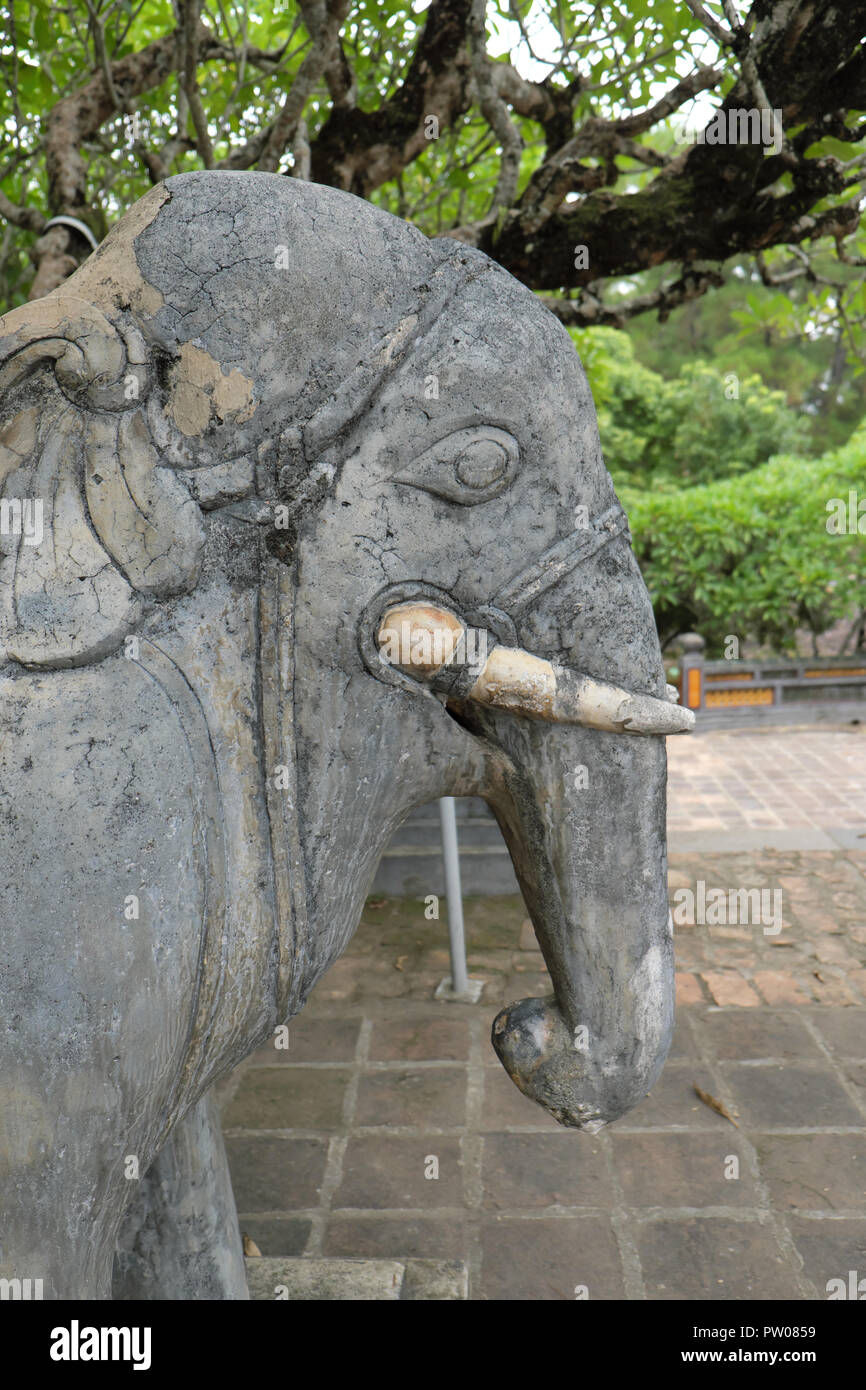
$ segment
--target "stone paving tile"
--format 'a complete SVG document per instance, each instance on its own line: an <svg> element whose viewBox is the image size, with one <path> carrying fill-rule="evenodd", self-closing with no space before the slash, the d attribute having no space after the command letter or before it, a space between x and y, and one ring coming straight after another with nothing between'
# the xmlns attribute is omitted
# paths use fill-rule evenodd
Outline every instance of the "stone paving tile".
<svg viewBox="0 0 866 1390"><path fill-rule="evenodd" d="M228 1136L225 1141L237 1209L241 1213L289 1211L314 1207L317 1203L325 1169L326 1145L322 1140L247 1136L240 1138Z"/></svg>
<svg viewBox="0 0 866 1390"><path fill-rule="evenodd" d="M866 1218L821 1220L796 1218L790 1220L791 1235L803 1264L804 1273L814 1286L819 1298L828 1298L832 1292L836 1297L850 1299L855 1290L857 1300L862 1301L866 1295ZM841 1279L844 1283L841 1290L837 1284L828 1290L828 1281Z"/></svg>
<svg viewBox="0 0 866 1390"><path fill-rule="evenodd" d="M714 971L704 970L701 977L709 989L713 1001L720 1006L755 1007L761 1004L761 997L748 981L735 969Z"/></svg>
<svg viewBox="0 0 866 1390"><path fill-rule="evenodd" d="M536 936L531 922L529 918L525 918L521 923L519 941L519 949L523 951L535 953L538 949Z"/></svg>
<svg viewBox="0 0 866 1390"><path fill-rule="evenodd" d="M757 1066L739 1063L725 1063L721 1069L730 1086L744 1122L754 1128L811 1128L831 1126L863 1126L866 1121L829 1066L794 1063L761 1065Z"/></svg>
<svg viewBox="0 0 866 1390"><path fill-rule="evenodd" d="M862 1011L848 1008L826 1008L810 1011L809 1016L819 1035L833 1053L840 1057L866 1059L866 1021Z"/></svg>
<svg viewBox="0 0 866 1390"><path fill-rule="evenodd" d="M542 953L538 951L527 952L519 951L511 955L512 970L514 974L533 972L537 974L546 974L546 967Z"/></svg>
<svg viewBox="0 0 866 1390"><path fill-rule="evenodd" d="M685 1011L678 1013L675 1025L674 1035L668 1057L668 1061L674 1061L695 1059L699 1056L693 1030L690 1028Z"/></svg>
<svg viewBox="0 0 866 1390"><path fill-rule="evenodd" d="M866 1113L866 1061L843 1061L841 1068L842 1074L853 1088L859 1101L861 1107Z"/></svg>
<svg viewBox="0 0 866 1390"><path fill-rule="evenodd" d="M522 1129L543 1130L561 1134L561 1127L540 1105L522 1094L502 1068L497 1059L496 1067L485 1067L483 1073L483 1108L480 1126L482 1130Z"/></svg>
<svg viewBox="0 0 866 1390"><path fill-rule="evenodd" d="M675 1220L665 1219L646 1223L638 1232L637 1240L647 1297L652 1300L756 1300L795 1299L802 1296L796 1276L771 1227L748 1219L737 1221L726 1218L705 1217L700 1219Z"/></svg>
<svg viewBox="0 0 866 1390"><path fill-rule="evenodd" d="M710 1010L703 1014L697 1026L708 1049L719 1059L744 1061L774 1058L800 1058L817 1061L823 1060L819 1045L810 1033L803 1019L793 1011L779 1012L765 1008L745 1014L737 1010Z"/></svg>
<svg viewBox="0 0 866 1390"><path fill-rule="evenodd" d="M505 982L505 998L510 1000L523 998L544 997L549 995L553 992L550 977L546 972L528 972L509 976Z"/></svg>
<svg viewBox="0 0 866 1390"><path fill-rule="evenodd" d="M289 1022L285 1035L278 1040L288 1045L277 1047L277 1037L254 1052L251 1061L260 1064L312 1062L351 1062L355 1054L360 1026L360 1017L319 1019L308 1015L306 1011Z"/></svg>
<svg viewBox="0 0 866 1390"><path fill-rule="evenodd" d="M711 1134L696 1132L675 1134L645 1133L619 1133L616 1126L610 1132L616 1174L627 1206L655 1208L700 1207L752 1207L759 1203L759 1194L756 1180L751 1171L746 1141L729 1126L725 1131Z"/></svg>
<svg viewBox="0 0 866 1390"><path fill-rule="evenodd" d="M334 1001L347 1002L357 996L359 974L358 965L355 959L342 958L337 960L330 968L325 976L318 984L316 990L317 1003L321 1004Z"/></svg>
<svg viewBox="0 0 866 1390"><path fill-rule="evenodd" d="M639 1129L663 1127L717 1129L728 1130L729 1122L702 1103L695 1093L695 1084L708 1093L715 1094L715 1085L712 1075L706 1067L689 1062L669 1062L649 1095L616 1124L618 1128Z"/></svg>
<svg viewBox="0 0 866 1390"><path fill-rule="evenodd" d="M223 1113L223 1123L226 1129L241 1128L252 1130L293 1129L313 1130L330 1128L339 1122L349 1075L347 1071L328 1068L278 1067L253 1067L245 1072L243 1086Z"/></svg>
<svg viewBox="0 0 866 1390"><path fill-rule="evenodd" d="M694 974L686 971L678 970L675 974L675 991L676 1005L678 1009L708 1001L708 993L702 981Z"/></svg>
<svg viewBox="0 0 866 1390"><path fill-rule="evenodd" d="M866 1211L866 1133L838 1135L816 1134L779 1136L761 1135L755 1141L762 1175L769 1189L771 1199L777 1208L822 1211Z"/></svg>
<svg viewBox="0 0 866 1390"><path fill-rule="evenodd" d="M486 1222L483 1227L481 1269L476 1296L484 1300L561 1301L587 1297L591 1300L624 1298L624 1283L616 1240L608 1216Z"/></svg>
<svg viewBox="0 0 866 1390"><path fill-rule="evenodd" d="M324 1254L335 1256L377 1258L465 1259L466 1251L466 1225L463 1217L451 1217L349 1216L337 1213L330 1219L323 1247Z"/></svg>
<svg viewBox="0 0 866 1390"><path fill-rule="evenodd" d="M410 1209L461 1206L463 1195L460 1144L459 1139L436 1136L416 1138L358 1136L349 1140L343 1165L343 1178L334 1196L333 1208L380 1209ZM426 1171L432 1172L431 1159L438 1161L438 1178L425 1176Z"/></svg>
<svg viewBox="0 0 866 1390"><path fill-rule="evenodd" d="M589 1136L581 1135L577 1144L573 1134L561 1131L554 1134L489 1134L483 1141L482 1172L485 1209L531 1209L553 1207L611 1207L614 1197L606 1162L600 1145Z"/></svg>
<svg viewBox="0 0 866 1390"><path fill-rule="evenodd" d="M466 1101L466 1076L464 1068L457 1066L449 1068L430 1068L423 1070L393 1070L365 1075L360 1078L354 1122L360 1126L407 1126L427 1128L457 1128L465 1123Z"/></svg>
<svg viewBox="0 0 866 1390"><path fill-rule="evenodd" d="M763 971L757 970L753 972L752 979L763 1000L770 1005L800 1005L808 1003L810 996L797 981L783 971ZM814 988L810 988L810 993L815 994Z"/></svg>
<svg viewBox="0 0 866 1390"><path fill-rule="evenodd" d="M271 1218L247 1217L241 1216L240 1221L241 1231L255 1242L262 1256L281 1256L296 1257L303 1254L310 1234L312 1223L310 1218L293 1218L279 1217Z"/></svg>
<svg viewBox="0 0 866 1390"><path fill-rule="evenodd" d="M415 1020L378 1022L374 1023L369 1053L370 1059L378 1061L421 1061L426 1060L465 1061L468 1055L468 1029L466 1023L446 1017Z"/></svg>

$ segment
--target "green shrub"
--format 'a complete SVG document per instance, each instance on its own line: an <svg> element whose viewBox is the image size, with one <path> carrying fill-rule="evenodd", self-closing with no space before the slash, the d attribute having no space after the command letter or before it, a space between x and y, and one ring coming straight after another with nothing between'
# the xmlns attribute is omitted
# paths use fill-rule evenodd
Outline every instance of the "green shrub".
<svg viewBox="0 0 866 1390"><path fill-rule="evenodd" d="M605 460L617 486L641 482L669 490L744 473L763 463L775 454L806 451L807 422L786 404L783 391L769 390L755 373L738 378L702 361L682 365L676 378L668 379L637 362L629 335L611 328L570 331L585 366L596 403Z"/></svg>
<svg viewBox="0 0 866 1390"><path fill-rule="evenodd" d="M636 553L651 594L661 638L665 642L681 631L696 630L708 640L708 655L721 655L726 634L754 639L780 652L793 649L795 630L803 626L817 635L856 611L866 609L866 534L829 534L827 504L836 497L848 502L850 489L866 502L866 428L860 428L843 448L814 460L782 455L746 474L675 492L629 486L618 491L630 518ZM866 508L861 523L866 532Z"/></svg>

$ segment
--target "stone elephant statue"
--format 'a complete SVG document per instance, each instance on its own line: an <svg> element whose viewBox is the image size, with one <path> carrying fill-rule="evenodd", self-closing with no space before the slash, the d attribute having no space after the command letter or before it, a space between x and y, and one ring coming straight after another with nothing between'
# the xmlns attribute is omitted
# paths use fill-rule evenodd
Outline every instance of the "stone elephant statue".
<svg viewBox="0 0 866 1390"><path fill-rule="evenodd" d="M687 731L692 719L666 688L652 610L601 453L591 393L567 333L529 291L477 250L420 232L349 194L275 175L201 172L168 179L135 204L86 263L54 293L0 318L0 483L2 487L0 679L0 1276L42 1279L45 1298L246 1298L242 1253L211 1086L296 1013L355 931L379 855L409 810L444 795L482 795L500 822L556 993L507 1007L493 1023L493 1044L516 1085L566 1125L593 1132L637 1103L660 1074L673 1027L672 946L666 891L664 734Z"/></svg>

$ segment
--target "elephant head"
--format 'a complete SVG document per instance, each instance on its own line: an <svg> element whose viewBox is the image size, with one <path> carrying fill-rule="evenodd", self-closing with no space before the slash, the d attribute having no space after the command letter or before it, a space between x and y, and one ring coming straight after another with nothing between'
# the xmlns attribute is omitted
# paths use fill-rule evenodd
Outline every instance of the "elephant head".
<svg viewBox="0 0 866 1390"><path fill-rule="evenodd" d="M333 775L335 755L363 844L362 816L389 828L411 803L448 793L478 793L489 802L502 828L556 992L550 1000L525 1000L503 1011L493 1025L493 1045L514 1082L564 1124L593 1131L637 1103L654 1083L669 1047L673 1009L673 964L666 885L664 735L688 731L694 717L669 701L649 599L629 544L626 522L602 460L592 400L579 360L566 333L532 295L488 260L453 244L433 275L443 277L449 300L409 329L410 345L401 350L397 326L387 367L377 365L375 390L322 457L335 478L298 546L300 603L295 631L305 670L327 671L334 647L325 725L343 729L337 747L307 735L309 791ZM323 821L319 871L341 883L341 845L325 846L328 823ZM319 695L301 701L301 721L320 718Z"/></svg>
<svg viewBox="0 0 866 1390"><path fill-rule="evenodd" d="M48 560L20 543L7 554L7 657L24 665L62 666L102 659L138 629L155 638L190 620L217 583L269 595L250 634L224 633L247 652L250 688L263 722L259 755L272 828L278 805L291 824L291 851L275 989L277 1016L297 1007L354 931L381 850L410 809L445 794L484 796L500 822L555 990L552 998L514 1003L494 1021L493 1044L516 1085L567 1125L592 1131L623 1113L647 1092L663 1065L672 1029L672 948L666 892L664 735L688 730L692 716L669 702L652 611L601 452L591 394L568 334L532 294L482 254L450 240L434 241L350 195L274 176L218 173L175 177L144 198L65 287L6 320L2 371L13 394L52 364L61 394L50 431L21 405L0 444L18 496L41 489L66 516L64 557L46 584ZM287 808L265 752L275 715L282 717L276 759L291 769ZM274 670L278 699L269 706L263 692ZM20 467L24 452L38 457L29 474ZM64 471L62 449L80 461Z"/></svg>

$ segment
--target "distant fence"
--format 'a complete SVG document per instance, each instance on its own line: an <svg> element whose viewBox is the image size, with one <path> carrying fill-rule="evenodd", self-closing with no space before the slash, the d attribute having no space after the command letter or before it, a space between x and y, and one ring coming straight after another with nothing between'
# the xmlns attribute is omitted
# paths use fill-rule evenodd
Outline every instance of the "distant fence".
<svg viewBox="0 0 866 1390"><path fill-rule="evenodd" d="M835 710L842 719L866 717L866 658L755 659L706 661L703 656L704 642L696 633L683 640L684 649L681 661L681 703L688 707L723 719L726 713L749 711L778 718L783 711L799 718L832 717Z"/></svg>

